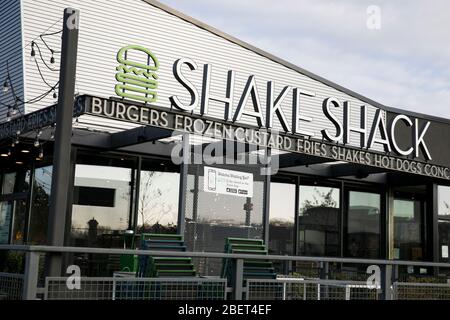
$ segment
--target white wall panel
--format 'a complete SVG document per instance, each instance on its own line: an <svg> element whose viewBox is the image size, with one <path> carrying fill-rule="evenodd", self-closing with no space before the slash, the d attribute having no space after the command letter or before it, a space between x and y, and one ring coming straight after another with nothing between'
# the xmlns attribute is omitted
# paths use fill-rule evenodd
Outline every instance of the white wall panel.
<svg viewBox="0 0 450 320"><path fill-rule="evenodd" d="M77 67L77 92L108 97L114 95L115 77L117 63L116 54L121 47L131 44L137 44L149 48L158 58L160 62L159 76L158 105L169 107L169 96L178 95L187 102L190 98L186 90L176 82L172 74L172 67L175 60L182 57L188 57L197 62L199 69L189 74L189 78L200 91L204 63L212 65L211 93L217 95L225 95L226 78L228 70L236 70L235 95L235 109L249 75L255 75L262 106L265 111L267 81L271 80L275 82L275 95L279 93L284 86L288 85L315 92L316 98L303 98L302 103L302 114L315 118L313 123L308 124L309 131L313 130L319 139L321 129L333 127L322 113L322 101L328 97L336 97L342 101L350 101L355 107L365 103L320 82L229 41L182 19L140 0L101 0L97 1L77 0L23 0L24 32L25 43L28 43L44 31L53 32L62 29L61 20L64 7L70 6L81 10L78 62ZM33 60L25 59L26 67L26 95L28 99L42 94L47 88L40 78ZM52 104L54 99L50 95L40 103L27 106L26 111L30 112ZM224 105L220 103L210 102L210 114L222 118L224 111ZM291 93L282 105L288 119L291 123L292 96ZM51 83L57 83L58 73L45 70L45 78ZM97 124L127 128L128 124L118 126L116 121L98 119ZM58 50L60 45L60 35L48 37L48 42ZM369 106L369 125L375 112L375 107ZM248 124L256 124L253 119L243 117L242 121ZM359 147L358 135L354 135L352 144ZM353 123L360 123L356 114L352 118ZM44 59L50 60L49 52L44 52ZM275 120L276 127L280 128L279 123ZM26 57L30 54L27 47ZM58 56L56 65L60 65Z"/></svg>

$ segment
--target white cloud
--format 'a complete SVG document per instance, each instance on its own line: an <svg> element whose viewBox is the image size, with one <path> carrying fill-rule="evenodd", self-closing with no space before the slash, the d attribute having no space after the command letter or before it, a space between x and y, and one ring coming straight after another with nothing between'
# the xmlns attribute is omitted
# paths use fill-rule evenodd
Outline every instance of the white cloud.
<svg viewBox="0 0 450 320"><path fill-rule="evenodd" d="M162 0L168 5L228 33L289 61L299 66L386 105L449 118L450 114L450 1L445 0L425 1L352 0L343 2L327 0L318 1L314 0L248 0L244 1L230 0ZM381 10L381 30L368 30L366 26L367 15L366 10L369 5L378 5Z"/></svg>

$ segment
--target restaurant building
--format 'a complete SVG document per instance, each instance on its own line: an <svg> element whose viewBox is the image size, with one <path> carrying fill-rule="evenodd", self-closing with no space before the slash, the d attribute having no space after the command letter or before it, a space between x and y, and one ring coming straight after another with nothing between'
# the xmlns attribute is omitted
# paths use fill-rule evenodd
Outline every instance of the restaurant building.
<svg viewBox="0 0 450 320"><path fill-rule="evenodd" d="M0 100L0 244L50 244L48 233L58 229L64 236L64 246L124 248L124 233L178 233L183 235L189 251L223 252L227 237L263 239L271 254L447 262L450 231L450 120L385 106L272 55L152 0L109 1L55 0L0 0L0 36L0 78L3 89ZM79 31L70 160L65 169L69 178L67 210L58 213L65 223L52 228L50 209L55 148L62 142L55 139L61 48L62 11L68 6L78 9L81 15L74 25ZM117 268L115 261L79 254L70 258L91 275L109 275ZM221 264L201 260L196 267L204 274L217 275ZM408 268L407 273L427 273L433 270Z"/></svg>

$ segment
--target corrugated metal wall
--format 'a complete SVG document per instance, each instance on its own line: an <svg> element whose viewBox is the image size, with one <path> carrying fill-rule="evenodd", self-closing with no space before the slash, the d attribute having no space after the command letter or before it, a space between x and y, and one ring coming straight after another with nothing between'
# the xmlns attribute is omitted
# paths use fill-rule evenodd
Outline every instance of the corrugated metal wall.
<svg viewBox="0 0 450 320"><path fill-rule="evenodd" d="M288 85L315 92L316 98L304 98L302 102L303 115L315 118L313 123L308 124L308 129L313 130L318 138L322 129L331 127L330 122L323 116L321 105L323 99L331 96L336 97L342 101L348 100L355 106L363 105L361 101L242 47L171 14L140 0L101 0L97 1L75 0L23 0L24 4L23 12L25 44L45 32L54 32L61 29L61 19L64 7L70 6L81 10L79 47L76 91L82 94L86 93L108 97L114 95L115 77L117 63L116 54L121 47L131 44L136 44L148 47L160 60L158 99L158 105L170 107L169 96L178 95L187 103L190 98L186 90L173 78L172 67L175 60L182 57L189 57L198 63L198 70L187 73L190 79L200 91L204 63L212 64L211 94L225 96L225 85L228 70L236 70L235 95L235 109L249 75L255 75L261 103L265 111L267 81L271 80L275 82L275 96L279 94L284 86ZM33 60L25 59L26 67L26 98L38 96L48 89L41 79ZM105 119L92 119L78 125L111 131L130 127L131 125ZM224 103L210 102L211 115L223 118ZM30 112L53 103L54 99L50 95L41 102L27 106L26 111ZM48 83L55 84L58 78L58 73L41 68ZM287 119L291 120L292 98L291 93L283 104ZM47 37L48 44L59 50L60 34ZM48 50L43 50L43 59L49 62L50 56ZM242 122L255 125L254 119L243 117ZM359 146L359 135L353 135L354 145ZM375 111L375 107L369 107L369 122ZM359 115L354 114L352 123L357 124ZM57 55L55 66L59 66L59 55ZM45 46L37 40L41 48ZM274 124L279 127L278 119ZM29 46L25 55L29 55ZM323 63L334 63L332 60Z"/></svg>
<svg viewBox="0 0 450 320"><path fill-rule="evenodd" d="M0 39L0 46L1 50L0 59L0 82L1 88L3 88L3 84L7 76L7 63L8 61L10 75L15 93L20 99L24 100L23 75L22 37L21 34L21 0L0 0L0 28L1 32ZM11 88L6 94L0 91L0 122L5 121L7 112L7 105L14 105L14 100ZM23 111L23 105L19 108Z"/></svg>

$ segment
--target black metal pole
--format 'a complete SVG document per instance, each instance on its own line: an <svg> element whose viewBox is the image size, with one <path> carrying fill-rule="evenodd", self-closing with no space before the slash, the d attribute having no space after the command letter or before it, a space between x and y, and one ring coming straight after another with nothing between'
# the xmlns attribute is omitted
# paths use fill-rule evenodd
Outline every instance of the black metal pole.
<svg viewBox="0 0 450 320"><path fill-rule="evenodd" d="M78 31L79 11L71 8L66 8L64 12L61 55L59 86L59 97L56 118L56 128L53 161L53 168L48 229L48 244L54 246L64 246L66 219L66 215L69 204L68 199L70 177L71 169L70 171L72 124L73 113L78 39ZM61 264L62 258L61 254L53 254L48 257L47 274L51 276L61 276Z"/></svg>

